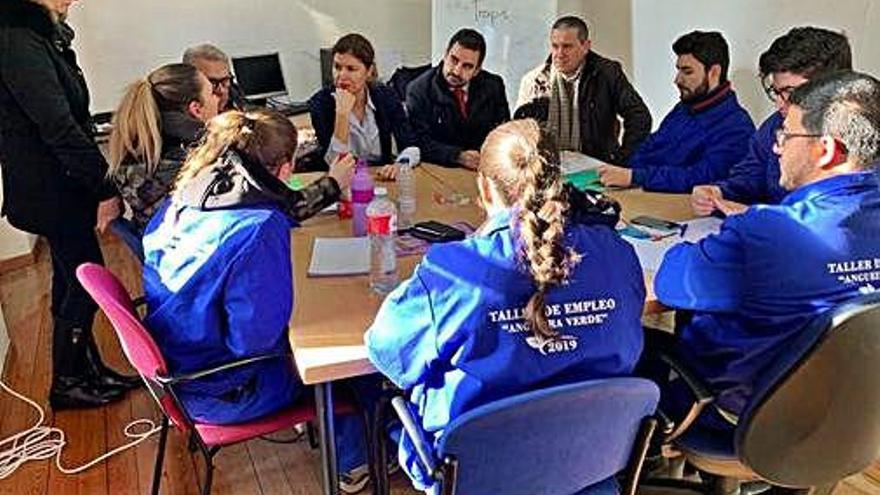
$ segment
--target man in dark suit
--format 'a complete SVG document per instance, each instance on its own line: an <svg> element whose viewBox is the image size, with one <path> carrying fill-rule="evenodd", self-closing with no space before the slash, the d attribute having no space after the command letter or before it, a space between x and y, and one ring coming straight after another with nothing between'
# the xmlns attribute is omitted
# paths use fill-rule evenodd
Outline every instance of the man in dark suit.
<svg viewBox="0 0 880 495"><path fill-rule="evenodd" d="M482 34L472 29L460 29L450 40L442 63L423 74L410 83L407 89L406 103L409 119L424 161L447 166L461 166L475 171L479 163L479 150L487 134L497 126L511 118L502 77L481 69L486 51L486 44Z"/></svg>

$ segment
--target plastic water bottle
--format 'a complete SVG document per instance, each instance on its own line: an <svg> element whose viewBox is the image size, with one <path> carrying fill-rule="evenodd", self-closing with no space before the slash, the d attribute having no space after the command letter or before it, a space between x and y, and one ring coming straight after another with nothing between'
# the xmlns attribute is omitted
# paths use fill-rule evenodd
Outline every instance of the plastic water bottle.
<svg viewBox="0 0 880 495"><path fill-rule="evenodd" d="M356 165L356 170L351 183L352 219L352 234L357 237L361 237L367 235L367 219L366 210L374 195L374 185L365 160L359 159Z"/></svg>
<svg viewBox="0 0 880 495"><path fill-rule="evenodd" d="M416 191L415 176L413 168L408 157L401 157L398 159L399 167L397 178L398 193L399 227L401 230L410 228L413 224L416 210Z"/></svg>
<svg viewBox="0 0 880 495"><path fill-rule="evenodd" d="M385 295L395 288L398 282L397 263L395 245L397 214L394 203L388 198L387 189L383 187L377 187L375 191L375 197L366 210L371 251L370 280L370 286L374 292Z"/></svg>

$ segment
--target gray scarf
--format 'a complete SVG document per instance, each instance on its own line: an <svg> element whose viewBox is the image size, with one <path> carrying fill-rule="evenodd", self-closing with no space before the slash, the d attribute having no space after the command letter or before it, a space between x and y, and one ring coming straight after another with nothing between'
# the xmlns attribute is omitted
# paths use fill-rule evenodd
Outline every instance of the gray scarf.
<svg viewBox="0 0 880 495"><path fill-rule="evenodd" d="M562 74L553 67L551 71L550 85L551 91L548 114L548 126L550 131L556 138L560 150L567 150L580 151L580 129L579 106L578 107L580 73L571 82L567 82ZM571 85L571 96L564 85Z"/></svg>

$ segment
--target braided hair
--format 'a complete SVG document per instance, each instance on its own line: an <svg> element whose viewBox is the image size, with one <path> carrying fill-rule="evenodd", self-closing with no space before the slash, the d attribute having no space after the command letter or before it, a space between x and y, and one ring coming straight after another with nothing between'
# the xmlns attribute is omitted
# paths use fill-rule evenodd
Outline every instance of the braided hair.
<svg viewBox="0 0 880 495"><path fill-rule="evenodd" d="M567 190L563 185L558 151L551 134L540 126L535 120L529 119L509 122L498 127L488 135L482 147L479 173L494 184L506 205L516 210L516 224L520 261L533 278L536 288L525 309L525 318L535 336L542 339L554 339L558 334L549 324L545 311L545 297L548 290L564 282L580 257L572 250L564 245L564 231L570 205Z"/></svg>

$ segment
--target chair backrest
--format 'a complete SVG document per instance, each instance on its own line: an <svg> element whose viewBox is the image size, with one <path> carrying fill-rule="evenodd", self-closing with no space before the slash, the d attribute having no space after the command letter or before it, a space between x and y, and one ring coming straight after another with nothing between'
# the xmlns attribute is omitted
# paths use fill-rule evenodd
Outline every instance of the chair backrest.
<svg viewBox="0 0 880 495"><path fill-rule="evenodd" d="M189 424L185 415L177 405L171 395L166 393L166 387L158 382L157 378L167 375L167 365L155 341L143 325L135 310L128 292L114 274L104 267L93 263L79 265L76 272L78 280L106 315L114 329L126 356L129 361L146 381L154 398L178 428L187 429Z"/></svg>
<svg viewBox="0 0 880 495"><path fill-rule="evenodd" d="M398 67L393 73L388 82L388 84L395 92L400 100L405 103L406 99L406 89L410 82L411 82L423 73L432 68L431 63L414 67Z"/></svg>
<svg viewBox="0 0 880 495"><path fill-rule="evenodd" d="M803 487L826 485L863 470L880 456L880 291L850 300L820 316L800 334L796 340L763 376L749 405L741 417L736 433L737 452L741 461L770 482L784 486Z"/></svg>
<svg viewBox="0 0 880 495"><path fill-rule="evenodd" d="M438 451L440 458L453 457L457 463L455 492L464 494L501 493L508 495L571 494L610 477L626 467L643 420L654 413L659 399L659 390L653 382L639 378L612 378L559 386L518 395L482 406L466 413L449 424L440 440Z"/></svg>

